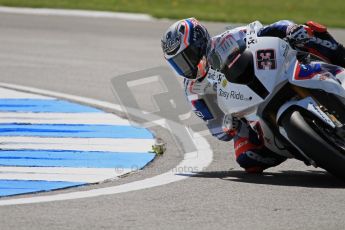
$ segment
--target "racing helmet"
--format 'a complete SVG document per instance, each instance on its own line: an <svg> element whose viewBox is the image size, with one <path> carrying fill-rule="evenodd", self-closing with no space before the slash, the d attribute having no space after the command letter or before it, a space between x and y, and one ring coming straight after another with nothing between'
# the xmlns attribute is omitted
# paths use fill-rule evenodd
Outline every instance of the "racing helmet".
<svg viewBox="0 0 345 230"><path fill-rule="evenodd" d="M169 27L167 31L163 35L161 42L163 52L165 58L170 65L175 71L179 75L185 78L190 79L196 79L198 76L198 66L201 60L206 56L207 50L210 46L211 38L206 28L199 22L194 18L190 18L178 21Z"/></svg>

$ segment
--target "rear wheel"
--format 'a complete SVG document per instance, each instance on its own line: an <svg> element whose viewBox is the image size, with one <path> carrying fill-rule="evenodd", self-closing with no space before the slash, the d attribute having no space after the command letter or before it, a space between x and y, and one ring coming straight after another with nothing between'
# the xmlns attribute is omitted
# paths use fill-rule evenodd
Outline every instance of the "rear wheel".
<svg viewBox="0 0 345 230"><path fill-rule="evenodd" d="M315 161L316 164L336 176L345 179L345 140L342 130L338 130L331 128L318 119L307 112L294 110L286 113L282 118L281 123L291 141L310 158Z"/></svg>

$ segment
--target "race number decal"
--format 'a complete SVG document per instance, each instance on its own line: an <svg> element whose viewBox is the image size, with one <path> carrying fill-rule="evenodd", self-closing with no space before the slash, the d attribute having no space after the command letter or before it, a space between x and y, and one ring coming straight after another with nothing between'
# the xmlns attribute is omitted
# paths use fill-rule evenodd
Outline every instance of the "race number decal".
<svg viewBox="0 0 345 230"><path fill-rule="evenodd" d="M275 51L272 49L266 49L264 50L258 50L256 53L257 64L257 68L261 70L269 70L276 69L276 62Z"/></svg>

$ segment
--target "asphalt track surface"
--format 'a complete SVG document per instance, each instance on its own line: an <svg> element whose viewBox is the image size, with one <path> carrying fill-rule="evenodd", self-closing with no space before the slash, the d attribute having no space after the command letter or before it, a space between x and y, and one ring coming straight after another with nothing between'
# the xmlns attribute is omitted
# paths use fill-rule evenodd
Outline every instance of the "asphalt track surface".
<svg viewBox="0 0 345 230"><path fill-rule="evenodd" d="M343 229L345 225L345 184L320 170L305 166L298 161L290 160L260 176L245 174L235 163L231 143L220 143L211 137L207 138L214 152L214 161L205 171L185 180L157 187L126 193L74 200L0 207L0 229L232 229ZM70 17L0 14L0 81L29 86L117 103L112 91L110 81L114 76L165 64L160 51L160 35L172 23L168 21L141 22L115 19L98 19ZM112 186L151 177L165 172L177 165L182 159L182 155L166 130L155 127L155 132L168 142L168 150L164 156L158 158L143 171L115 181L97 185L52 192L52 194ZM219 32L224 28L224 24L212 24L208 25L212 34ZM338 30L332 30L340 42L345 43L345 32ZM141 91L140 95L144 96L149 92Z"/></svg>

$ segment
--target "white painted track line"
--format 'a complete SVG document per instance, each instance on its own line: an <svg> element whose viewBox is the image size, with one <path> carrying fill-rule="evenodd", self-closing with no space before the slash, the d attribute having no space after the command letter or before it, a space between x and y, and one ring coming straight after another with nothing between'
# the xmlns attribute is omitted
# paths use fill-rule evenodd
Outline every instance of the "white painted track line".
<svg viewBox="0 0 345 230"><path fill-rule="evenodd" d="M65 193L61 194L22 198L8 199L0 200L0 206L22 204L36 203L56 201L79 199L128 192L160 186L186 179L195 173L204 170L212 161L213 157L213 153L210 146L204 137L197 133L194 134L193 140L197 148L197 152L186 153L183 160L174 168L165 173L146 179L121 185L84 191ZM119 105L92 99L44 90L42 90L30 87L14 85L15 84L0 83L0 86L8 87L19 90L23 90L35 93L40 93L51 96L64 98L82 103L95 105L106 108L117 110L123 112ZM193 172L189 172L185 169L191 169L196 170Z"/></svg>
<svg viewBox="0 0 345 230"><path fill-rule="evenodd" d="M92 105L106 108L111 109L122 112L122 109L120 105L115 104L94 99L88 98L72 95L70 95L62 93L39 89L31 87L24 86L7 83L1 83L0 81L0 86L2 87L29 92L35 93L37 94L48 95L52 97L60 98L74 101L87 104L92 106Z"/></svg>
<svg viewBox="0 0 345 230"><path fill-rule="evenodd" d="M0 123L21 123L26 122L32 124L78 124L99 125L103 124L112 125L121 125L126 126L133 125L127 120L120 118L114 114L104 113L32 113L4 112L0 112Z"/></svg>
<svg viewBox="0 0 345 230"><path fill-rule="evenodd" d="M3 88L0 88L0 91L1 99L52 99L52 98L40 95L27 93L18 91L15 91Z"/></svg>
<svg viewBox="0 0 345 230"><path fill-rule="evenodd" d="M145 14L131 13L107 12L103 11L98 11L76 10L53 9L39 8L31 8L9 7L0 7L0 13L8 13L21 14L42 15L65 16L85 17L106 18L110 18L126 20L147 21L151 21L155 19L149 15Z"/></svg>
<svg viewBox="0 0 345 230"><path fill-rule="evenodd" d="M0 138L0 145L1 149L9 149L13 150L24 149L31 150L35 149L46 150L57 149L61 150L92 151L120 152L142 152L146 153L148 151L148 147L154 144L155 139L130 139L122 138L124 139L104 138L57 138L35 137L10 137L4 136Z"/></svg>
<svg viewBox="0 0 345 230"><path fill-rule="evenodd" d="M57 181L80 182L90 183L94 183L106 180L110 178L114 178L132 171L131 169L116 169L112 168L108 169L100 168L74 168L66 167L62 168L58 167L0 167L0 179L13 180L34 180Z"/></svg>

